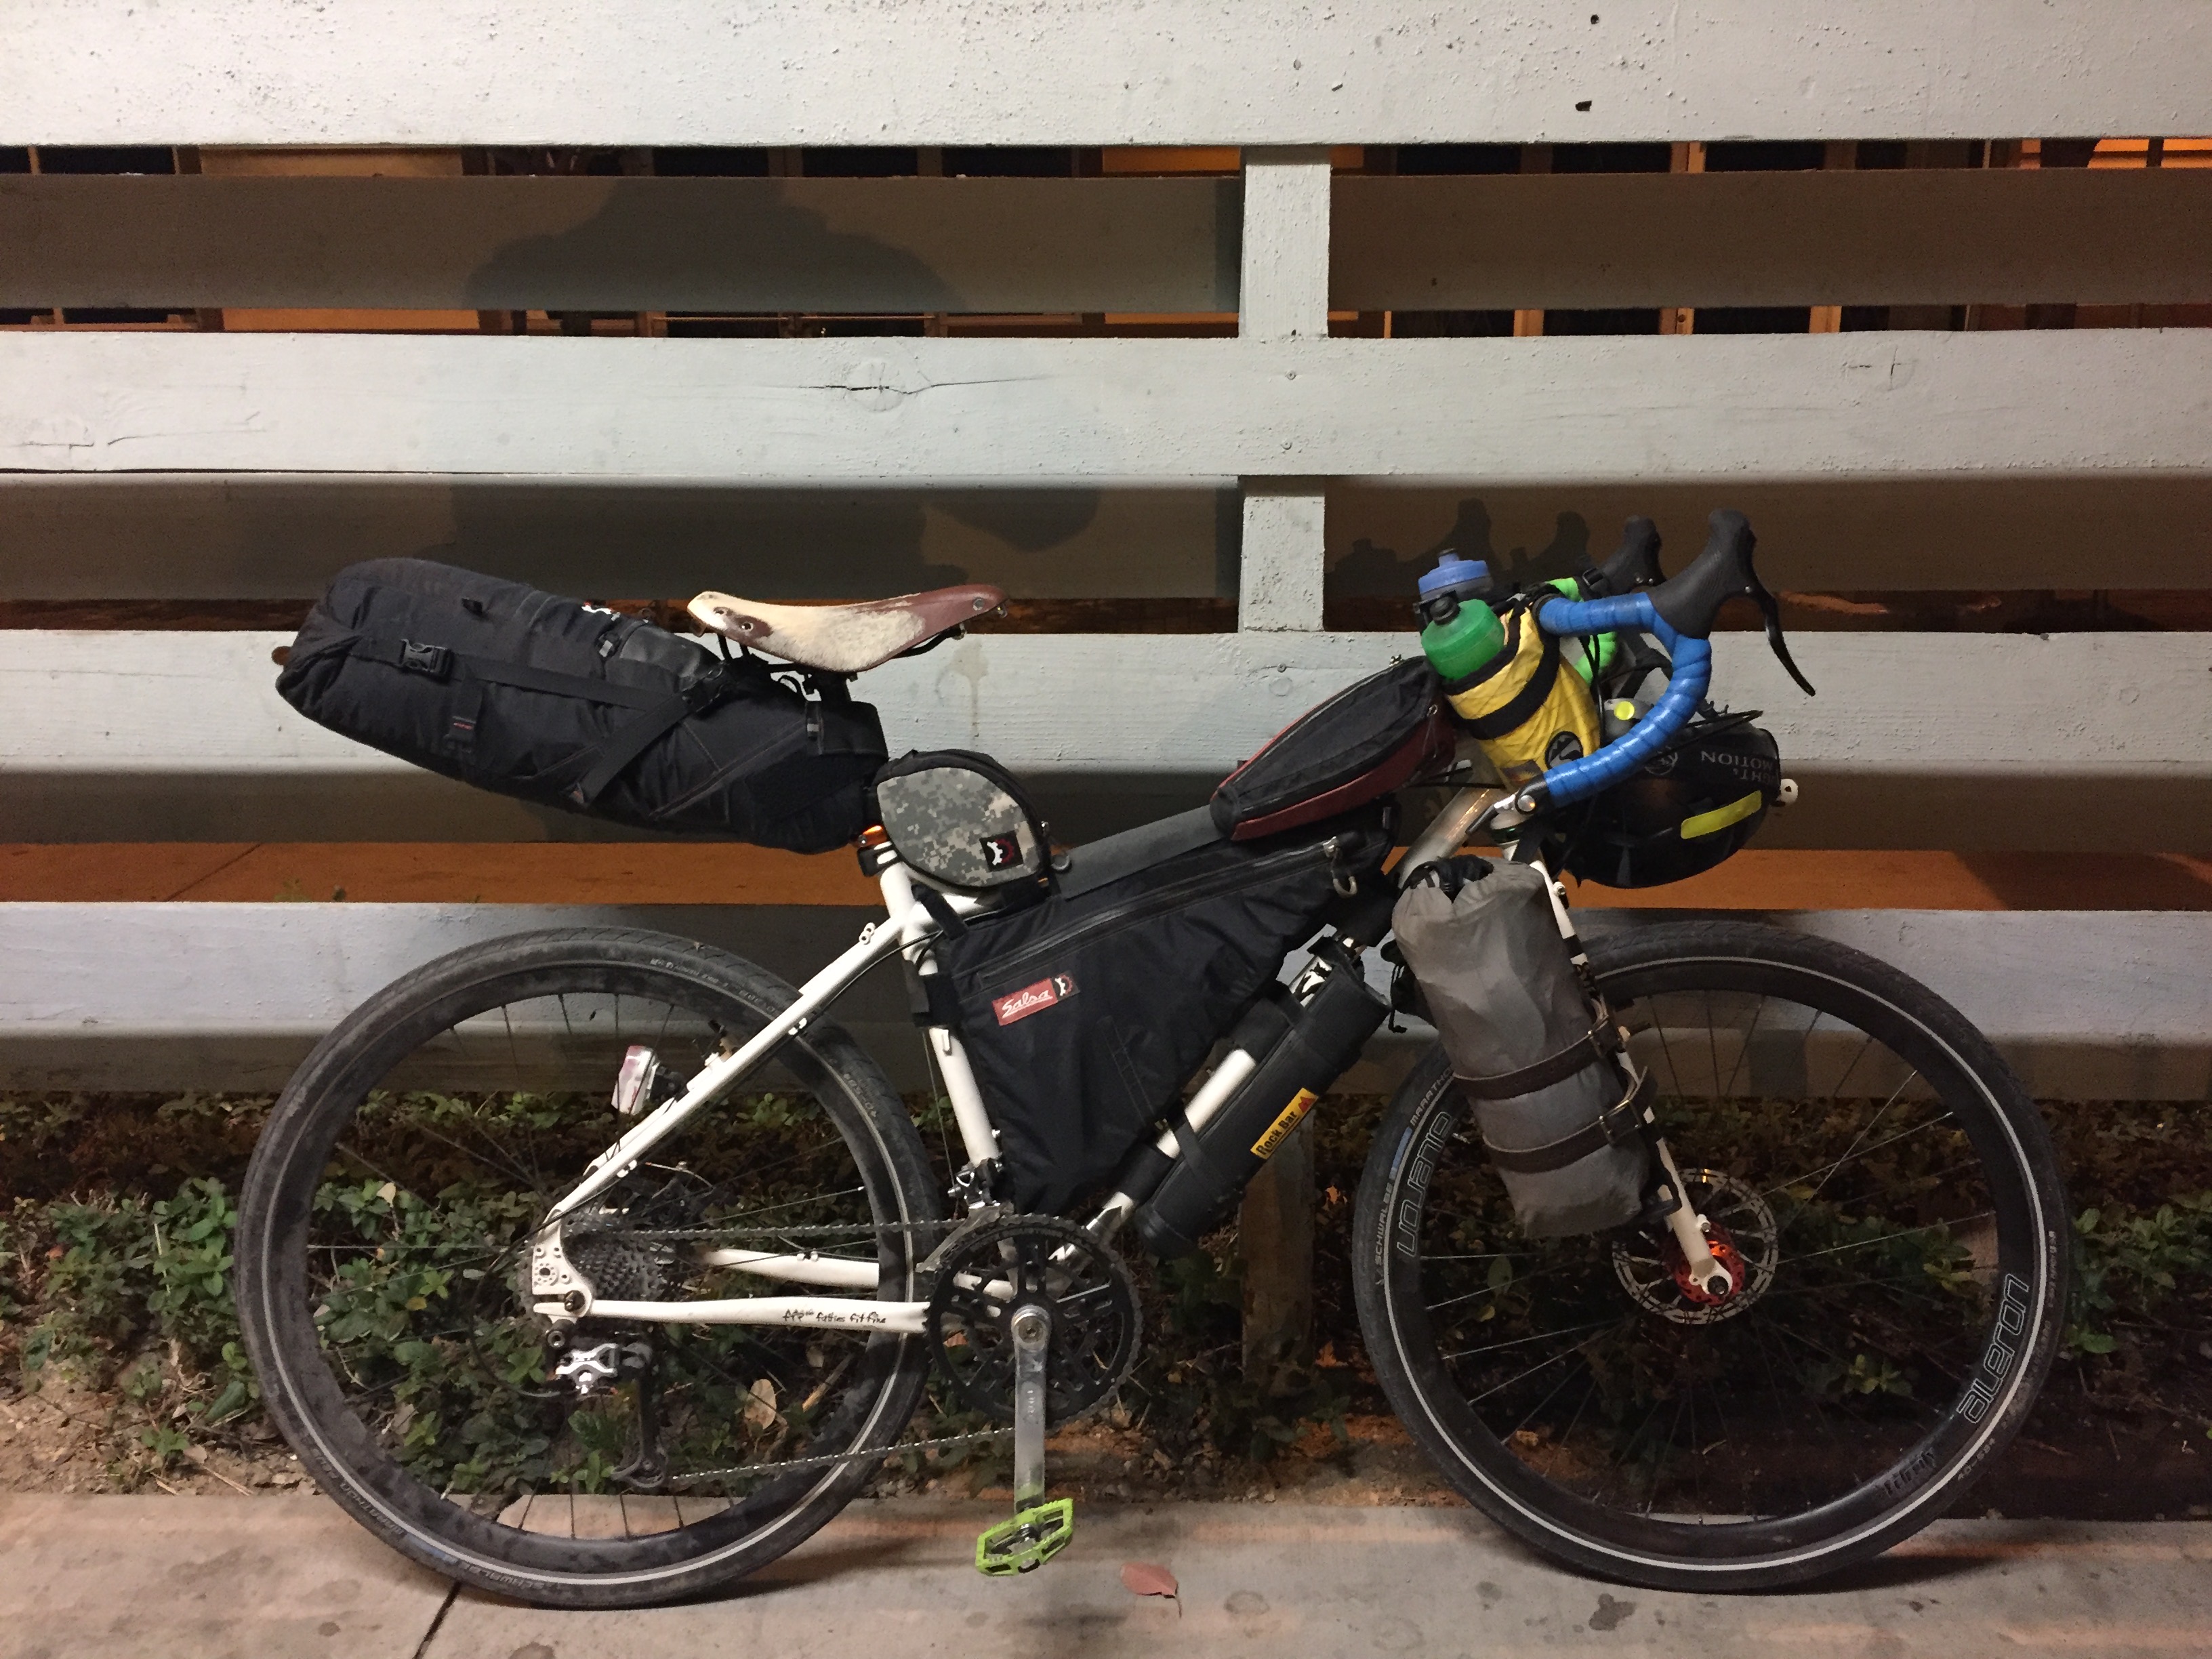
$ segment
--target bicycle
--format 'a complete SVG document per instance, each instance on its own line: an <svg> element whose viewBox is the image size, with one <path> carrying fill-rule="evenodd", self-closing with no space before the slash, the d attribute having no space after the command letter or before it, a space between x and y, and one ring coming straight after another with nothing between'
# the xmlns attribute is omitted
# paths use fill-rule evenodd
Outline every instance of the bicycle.
<svg viewBox="0 0 2212 1659"><path fill-rule="evenodd" d="M1241 1050L1155 1115L1107 1194L1026 1214L1006 1200L1006 1125L978 1082L939 962L951 934L1004 925L1000 898L941 890L873 828L861 840L887 915L800 988L728 953L643 931L584 929L520 935L450 954L382 990L321 1042L283 1093L252 1163L237 1238L240 1322L270 1413L324 1491L392 1547L450 1577L544 1605L619 1607L696 1593L753 1571L803 1540L861 1491L883 1460L1013 1436L1017 1512L977 1544L986 1571L1033 1568L1068 1541L1073 1510L1045 1498L1045 1434L1106 1403L1133 1361L1140 1310L1114 1241L1169 1173L1204 1158L1206 1124L1251 1066ZM1431 1048L1391 1100L1359 1183L1352 1226L1358 1316L1380 1384L1416 1441L1457 1492L1524 1541L1581 1570L1649 1587L1738 1591L1798 1583L1877 1553L1949 1510L2021 1425L2056 1351L2067 1289L2066 1207L2050 1138L2031 1100L1987 1040L1926 987L1855 951L1749 921L1702 921L1632 929L1589 945L1587 969L1654 1099L1647 1135L1669 1177L1633 1224L1567 1238L1521 1237L1448 1060ZM1516 786L1461 784L1447 756L1383 783L1455 789L1394 867L1409 873L1484 834L1526 859L1564 812L1663 752L1708 690L1711 627L1723 599L1761 588L1741 562L1706 556L1664 584L1533 611L1553 636L1641 629L1672 653L1668 694L1626 738ZM878 1065L826 1013L862 974L900 959L964 1162L943 1191L913 1118ZM1382 945L1393 884L1372 845L1349 878L1337 863L1387 809L1370 799L1253 848L1280 864L1327 858L1332 874L1297 929L1316 963L1358 960ZM1054 880L1099 886L1184 858L1247 856L1189 815L1073 850ZM902 1440L933 1369L989 1427L931 1441ZM914 607L887 653L929 647L955 629L945 605ZM786 653L804 669L840 626L828 610Z"/></svg>

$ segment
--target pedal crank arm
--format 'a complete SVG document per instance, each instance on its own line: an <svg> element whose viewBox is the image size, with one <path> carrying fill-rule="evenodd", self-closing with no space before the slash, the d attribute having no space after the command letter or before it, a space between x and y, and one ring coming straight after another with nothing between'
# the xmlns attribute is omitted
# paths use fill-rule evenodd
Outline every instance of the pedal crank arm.
<svg viewBox="0 0 2212 1659"><path fill-rule="evenodd" d="M1048 1309L1033 1304L1014 1309L1008 1324L1014 1352L1014 1472L1015 1504L1018 1512L1042 1503L1045 1490L1045 1437L1047 1358L1051 1330L1051 1314Z"/></svg>
<svg viewBox="0 0 2212 1659"><path fill-rule="evenodd" d="M986 1529L976 1540L975 1566L987 1576L1010 1576L1035 1570L1066 1547L1073 1534L1073 1500L1066 1498L1046 1502L1045 1441L1047 1407L1047 1366L1053 1316L1048 1308L1032 1303L1016 1307L1007 1317L1014 1361L1014 1463L1015 1513L1011 1519Z"/></svg>

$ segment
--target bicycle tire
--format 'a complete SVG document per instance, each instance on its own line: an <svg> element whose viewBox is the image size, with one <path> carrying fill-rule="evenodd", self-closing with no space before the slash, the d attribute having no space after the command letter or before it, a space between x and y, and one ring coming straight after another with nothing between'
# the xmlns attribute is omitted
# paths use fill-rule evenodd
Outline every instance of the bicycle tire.
<svg viewBox="0 0 2212 1659"><path fill-rule="evenodd" d="M1820 1011L1802 1029L1803 1052L1833 1071L1844 1047L1829 1037L1848 1022L1911 1066L1884 1113L1923 1079L1919 1125L1894 1135L1837 1091L1825 1108L1802 1077L1796 1116L1756 1120L1796 1158L1790 1124L1856 1135L1835 1166L1761 1194L1766 1296L1733 1322L1693 1326L1672 1305L1663 1321L1638 1303L1608 1325L1591 1240L1498 1242L1487 1256L1437 1242L1468 1234L1490 1172L1440 1046L1417 1065L1387 1110L1362 1177L1353 1224L1354 1286L1369 1357L1401 1421L1452 1486L1511 1534L1558 1560L1614 1581L1678 1591L1764 1590L1816 1577L1879 1553L1954 1507L2024 1422L2059 1344L2068 1290L2068 1209L2053 1148L2036 1106L1988 1040L1932 991L1885 963L1834 943L1747 921L1705 921L1626 927L1592 943L1590 961L1618 1014L1649 1019L1663 1048L1682 1000L1757 999ZM1662 1120L1685 1175L1701 1154L1695 1098L1715 1122L1726 1116L1743 1073L1761 1065L1756 1012L1722 1086L1685 1082L1669 1115L1668 1079L1661 1075ZM1962 1146L1981 1167L1903 1174L1865 1200L1849 1198L1897 1170L1954 1156ZM1569 1317L1539 1307L1597 1309L1597 1320L1523 1338L1519 1328ZM1607 1249L1623 1295L1631 1294L1638 1251L1615 1239ZM1444 1334L1480 1315L1494 1334L1465 1350ZM1711 1401L1699 1426L1698 1379L1741 1405L1735 1420ZM1792 1411L1808 1425L1799 1462L1780 1456ZM1455 1294L1482 1259L1492 1261L1490 1293ZM1904 1258L1895 1278L1866 1266L1865 1249ZM1801 1220L1844 1242L1799 1233L1797 1260L1784 1243ZM1708 1028L1717 1080L1728 1049ZM1787 1508L1785 1481L1801 1482L1802 1508ZM1788 1056L1770 1027L1765 1061ZM1934 1289L1911 1279L1916 1251Z"/></svg>
<svg viewBox="0 0 2212 1659"><path fill-rule="evenodd" d="M277 1100L244 1184L236 1244L240 1328L271 1417L309 1472L340 1506L393 1547L443 1575L545 1607L610 1608L656 1603L739 1579L799 1544L863 1489L878 1460L869 1456L776 1478L700 1520L623 1538L550 1535L482 1511L496 1498L451 1498L410 1471L390 1427L376 1428L337 1380L313 1304L334 1272L310 1274L311 1224L349 1124L357 1135L379 1084L446 1029L457 1033L497 999L556 996L565 1021L574 998L613 996L618 1027L624 995L702 1009L714 1032L750 1035L794 998L793 988L752 963L693 942L638 930L581 929L523 934L457 951L409 974L376 994L319 1044ZM840 1027L817 1019L779 1049L773 1062L806 1081L821 1109L820 1146L848 1150L872 1217L909 1230L874 1233L884 1257L878 1297L915 1299L915 1268L942 1218L939 1194L915 1125L881 1071ZM895 1443L922 1395L928 1361L919 1337L854 1334L832 1425L837 1449L866 1450ZM477 1272L478 1294L496 1304L505 1287L489 1269ZM623 1126L596 1095L608 1142ZM523 1492L520 1515L556 1497ZM396 1227L403 1200L396 1185L385 1193ZM663 1346L678 1340L677 1327L651 1327ZM579 1167L544 1188L550 1194L581 1176ZM823 1335L767 1330L763 1340Z"/></svg>

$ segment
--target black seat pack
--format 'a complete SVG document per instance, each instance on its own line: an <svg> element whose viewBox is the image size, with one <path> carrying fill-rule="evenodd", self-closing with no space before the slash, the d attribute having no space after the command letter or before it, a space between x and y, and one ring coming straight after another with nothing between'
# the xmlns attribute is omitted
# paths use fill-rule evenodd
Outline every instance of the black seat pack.
<svg viewBox="0 0 2212 1659"><path fill-rule="evenodd" d="M1109 1178L1124 1156L1178 1100L1181 1087L1276 974L1285 955L1318 930L1340 888L1375 878L1389 838L1374 827L1323 827L1254 848L1217 838L1132 868L1102 848L1095 862L1110 878L1094 887L1077 884L1027 908L974 920L936 945L940 966L950 978L966 1052L1000 1130L1001 1159L1016 1205L1052 1212Z"/></svg>
<svg viewBox="0 0 2212 1659"><path fill-rule="evenodd" d="M867 784L887 755L875 709L846 697L842 681L819 681L821 700L808 699L753 656L729 660L643 619L422 559L386 559L357 563L340 572L300 632L277 681L277 692L300 713L343 735L450 777L507 795L653 830L709 832L796 852L825 851L852 840L868 822Z"/></svg>

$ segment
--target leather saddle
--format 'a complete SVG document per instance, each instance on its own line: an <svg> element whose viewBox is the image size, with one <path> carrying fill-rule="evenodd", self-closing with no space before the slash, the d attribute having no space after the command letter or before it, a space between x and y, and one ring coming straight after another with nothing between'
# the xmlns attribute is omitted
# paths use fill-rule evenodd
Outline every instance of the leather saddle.
<svg viewBox="0 0 2212 1659"><path fill-rule="evenodd" d="M700 593L688 604L690 615L708 629L757 651L802 666L849 675L875 667L998 609L1006 599L1001 589L973 583L884 599L833 605L794 605L757 602L710 590Z"/></svg>

